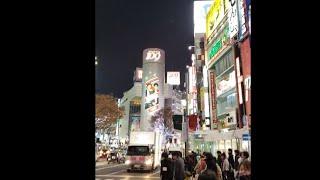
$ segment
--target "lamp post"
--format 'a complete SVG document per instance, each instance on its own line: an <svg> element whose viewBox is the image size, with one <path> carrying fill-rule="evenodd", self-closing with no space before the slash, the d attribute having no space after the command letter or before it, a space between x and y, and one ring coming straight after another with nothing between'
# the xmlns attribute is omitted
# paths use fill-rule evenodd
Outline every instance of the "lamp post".
<svg viewBox="0 0 320 180"><path fill-rule="evenodd" d="M188 46L188 48L191 52L192 48L195 48L195 46Z"/></svg>
<svg viewBox="0 0 320 180"><path fill-rule="evenodd" d="M98 64L98 58L99 57L95 56L95 66L99 65Z"/></svg>

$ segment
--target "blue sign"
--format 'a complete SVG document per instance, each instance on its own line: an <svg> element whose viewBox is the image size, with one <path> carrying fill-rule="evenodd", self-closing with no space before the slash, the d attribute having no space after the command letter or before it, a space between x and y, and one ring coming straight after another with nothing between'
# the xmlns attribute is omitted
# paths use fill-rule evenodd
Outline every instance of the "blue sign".
<svg viewBox="0 0 320 180"><path fill-rule="evenodd" d="M251 138L252 137L248 134L243 134L243 135L242 139L246 141L250 140Z"/></svg>

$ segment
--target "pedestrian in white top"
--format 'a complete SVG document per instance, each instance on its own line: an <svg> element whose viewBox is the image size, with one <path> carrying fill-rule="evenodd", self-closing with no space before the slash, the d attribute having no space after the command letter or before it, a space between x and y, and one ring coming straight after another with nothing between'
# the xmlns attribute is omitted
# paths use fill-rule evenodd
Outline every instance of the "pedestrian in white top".
<svg viewBox="0 0 320 180"><path fill-rule="evenodd" d="M230 164L227 158L225 153L222 153L221 155L223 163L222 168L222 170L223 180L228 180L233 179L235 178L231 176L233 176L230 172L231 168L230 170Z"/></svg>

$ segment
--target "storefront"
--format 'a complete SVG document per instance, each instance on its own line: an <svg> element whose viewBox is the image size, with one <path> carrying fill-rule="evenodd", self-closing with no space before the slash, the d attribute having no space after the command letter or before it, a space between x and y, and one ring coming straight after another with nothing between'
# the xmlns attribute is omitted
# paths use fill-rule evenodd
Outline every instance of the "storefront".
<svg viewBox="0 0 320 180"><path fill-rule="evenodd" d="M236 127L237 118L236 114L237 104L236 78L234 62L234 54L231 47L224 55L222 55L220 59L216 60L211 70L215 73L216 100L217 114L217 119L219 123L220 127L219 129L228 128L235 129Z"/></svg>
<svg viewBox="0 0 320 180"><path fill-rule="evenodd" d="M207 134L203 133L204 134L192 134L189 141L191 149L196 152L199 153L205 152L209 152L214 153L214 142L207 139Z"/></svg>
<svg viewBox="0 0 320 180"><path fill-rule="evenodd" d="M198 153L207 152L211 152L213 155L215 151L213 150L214 144L213 142L208 142L196 140L195 142L194 140L194 148L195 146L194 150Z"/></svg>
<svg viewBox="0 0 320 180"><path fill-rule="evenodd" d="M207 136L206 135L205 141L210 143L212 146L212 150L211 152L215 155L218 150L222 152L223 152L227 153L229 148L230 149L242 151L248 151L250 155L251 148L250 150L251 145L250 140L247 135L248 135L248 129L242 128L244 129L239 129L221 133L222 132L216 131L210 131Z"/></svg>

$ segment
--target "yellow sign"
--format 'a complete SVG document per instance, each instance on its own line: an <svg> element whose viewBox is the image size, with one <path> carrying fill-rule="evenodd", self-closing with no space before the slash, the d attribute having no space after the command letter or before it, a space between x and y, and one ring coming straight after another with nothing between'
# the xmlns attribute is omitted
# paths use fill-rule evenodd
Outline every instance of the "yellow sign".
<svg viewBox="0 0 320 180"><path fill-rule="evenodd" d="M225 15L228 8L228 0L215 0L213 4L211 6L206 18L206 35L208 38L217 27L218 25L221 21Z"/></svg>

